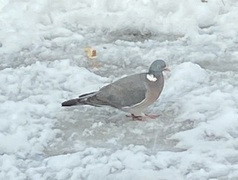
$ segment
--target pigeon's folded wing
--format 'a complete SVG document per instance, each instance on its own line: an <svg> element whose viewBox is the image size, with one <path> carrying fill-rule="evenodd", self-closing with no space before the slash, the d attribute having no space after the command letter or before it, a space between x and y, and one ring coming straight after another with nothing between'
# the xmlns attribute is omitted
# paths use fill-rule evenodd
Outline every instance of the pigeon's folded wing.
<svg viewBox="0 0 238 180"><path fill-rule="evenodd" d="M145 99L147 90L146 85L144 82L145 74L143 73L144 74L139 74L128 76L117 81L102 88L96 95L97 99L109 105L120 109L120 108L128 106L132 106L141 102Z"/></svg>

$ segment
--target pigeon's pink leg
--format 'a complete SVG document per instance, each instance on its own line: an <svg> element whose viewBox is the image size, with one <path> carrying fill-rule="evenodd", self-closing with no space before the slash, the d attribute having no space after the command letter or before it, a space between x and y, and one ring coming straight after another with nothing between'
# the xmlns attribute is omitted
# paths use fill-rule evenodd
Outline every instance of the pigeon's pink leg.
<svg viewBox="0 0 238 180"><path fill-rule="evenodd" d="M145 116L151 118L151 119L155 119L160 116L158 115L154 115L150 114L152 115L145 114Z"/></svg>

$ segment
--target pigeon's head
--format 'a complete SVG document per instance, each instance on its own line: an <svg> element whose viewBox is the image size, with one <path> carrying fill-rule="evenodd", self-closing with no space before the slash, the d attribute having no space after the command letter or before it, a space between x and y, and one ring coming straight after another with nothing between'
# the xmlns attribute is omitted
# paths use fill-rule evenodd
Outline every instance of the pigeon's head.
<svg viewBox="0 0 238 180"><path fill-rule="evenodd" d="M162 60L155 60L151 65L149 69L149 72L147 73L152 74L160 74L163 72L161 71L168 70L167 66L166 68L166 63Z"/></svg>

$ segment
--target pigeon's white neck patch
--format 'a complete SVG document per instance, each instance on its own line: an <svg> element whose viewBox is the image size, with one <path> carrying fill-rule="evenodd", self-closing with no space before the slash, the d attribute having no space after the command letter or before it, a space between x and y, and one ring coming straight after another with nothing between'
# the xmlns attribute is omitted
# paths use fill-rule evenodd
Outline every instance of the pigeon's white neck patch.
<svg viewBox="0 0 238 180"><path fill-rule="evenodd" d="M149 81L155 82L157 79L153 74L147 74L146 77Z"/></svg>

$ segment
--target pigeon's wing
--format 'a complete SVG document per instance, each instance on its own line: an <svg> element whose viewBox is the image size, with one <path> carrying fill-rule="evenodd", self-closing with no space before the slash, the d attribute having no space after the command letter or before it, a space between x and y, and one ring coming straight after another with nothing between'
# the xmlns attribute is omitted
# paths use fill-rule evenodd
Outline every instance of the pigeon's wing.
<svg viewBox="0 0 238 180"><path fill-rule="evenodd" d="M145 73L140 74L132 75L131 75L116 81L113 83L106 86L102 88L97 92L96 97L103 105L109 105L120 109L124 107L131 106L133 106L141 102L145 99L146 95L147 89L145 81Z"/></svg>

